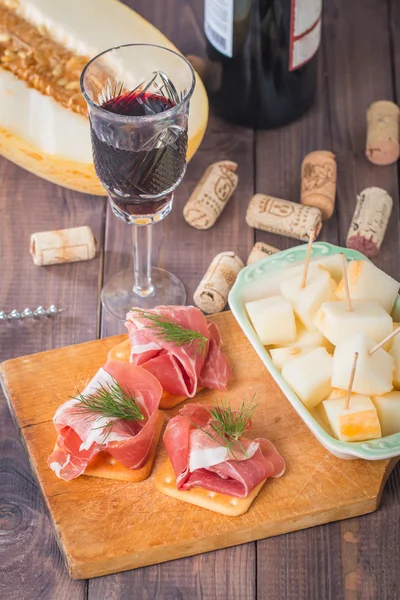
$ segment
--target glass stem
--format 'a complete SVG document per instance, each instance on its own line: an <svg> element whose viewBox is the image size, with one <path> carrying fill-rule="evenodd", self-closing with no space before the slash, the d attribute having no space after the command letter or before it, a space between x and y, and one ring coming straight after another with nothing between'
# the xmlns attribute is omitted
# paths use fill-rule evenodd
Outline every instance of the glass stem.
<svg viewBox="0 0 400 600"><path fill-rule="evenodd" d="M149 225L133 225L133 232L134 256L134 281L133 292L142 297L148 297L153 291L153 286L151 280L151 261L152 239L151 224Z"/></svg>

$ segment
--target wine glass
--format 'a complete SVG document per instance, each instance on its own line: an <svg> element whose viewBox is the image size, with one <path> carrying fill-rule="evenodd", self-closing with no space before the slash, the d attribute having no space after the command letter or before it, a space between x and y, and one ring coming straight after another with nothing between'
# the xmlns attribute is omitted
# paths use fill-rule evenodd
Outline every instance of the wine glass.
<svg viewBox="0 0 400 600"><path fill-rule="evenodd" d="M133 306L148 309L162 304L173 305L185 304L186 292L182 283L173 273L151 266L151 247L152 225L164 219L172 209L174 191L181 181L186 171L186 161L189 102L195 86L195 74L189 62L181 55L167 48L148 44L132 44L109 49L92 59L83 70L81 77L81 89L88 106L94 164L97 175L108 194L113 213L127 223L133 225L134 269L120 272L113 276L103 288L101 294L102 305L115 317L124 320L127 310Z"/></svg>

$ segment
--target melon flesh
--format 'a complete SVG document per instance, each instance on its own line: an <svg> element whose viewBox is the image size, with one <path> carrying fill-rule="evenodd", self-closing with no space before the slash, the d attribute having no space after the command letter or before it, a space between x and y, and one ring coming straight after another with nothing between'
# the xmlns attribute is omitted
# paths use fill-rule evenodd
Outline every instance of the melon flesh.
<svg viewBox="0 0 400 600"><path fill-rule="evenodd" d="M320 346L326 347L329 353L333 353L334 347L328 339L322 335L322 333L318 331L311 331L307 330L301 322L297 320L296 325L296 337L294 341L286 346L293 346L305 349L309 347L314 348Z"/></svg>
<svg viewBox="0 0 400 600"><path fill-rule="evenodd" d="M375 300L389 313L391 312L396 299L400 284L386 273L367 260L353 260L348 265L347 273L350 296L352 300ZM337 298L341 300L346 300L344 281L342 279L337 288L336 293Z"/></svg>
<svg viewBox="0 0 400 600"><path fill-rule="evenodd" d="M333 344L336 345L351 335L360 331L369 337L377 343L379 342L392 332L392 320L390 316L377 301L358 300L352 300L352 311L348 310L346 301L341 301L327 302L323 303L315 315L313 321L318 330Z"/></svg>
<svg viewBox="0 0 400 600"><path fill-rule="evenodd" d="M259 338L264 345L269 345L274 344L276 345L293 342L296 335L296 327L293 309L291 303L281 296L273 296L271 297L249 302L245 305L251 322Z"/></svg>
<svg viewBox="0 0 400 600"><path fill-rule="evenodd" d="M329 272L331 276L338 284L343 277L343 263L340 254L335 254L325 257L313 258L312 255L309 267L311 270L315 269L318 265L324 267ZM304 269L304 262L302 262L286 267L282 273L287 277L301 274L302 276Z"/></svg>
<svg viewBox="0 0 400 600"><path fill-rule="evenodd" d="M323 266L330 274L333 279L338 283L339 283L343 276L343 263L340 254L333 254L333 255L326 257L321 258L316 261L319 265Z"/></svg>
<svg viewBox="0 0 400 600"><path fill-rule="evenodd" d="M333 359L328 353L326 349L319 347L298 358L294 358L285 364L282 369L282 375L287 382L309 410L313 408L327 396L330 391Z"/></svg>
<svg viewBox="0 0 400 600"><path fill-rule="evenodd" d="M314 349L310 347L301 348L301 347L292 346L292 347L273 348L269 350L273 363L281 371L283 367L289 361L304 355Z"/></svg>
<svg viewBox="0 0 400 600"><path fill-rule="evenodd" d="M329 424L335 436L341 441L352 442L380 438L382 434L377 411L370 397L364 395L352 394L348 409L345 409L346 398L340 398L325 400L322 404Z"/></svg>
<svg viewBox="0 0 400 600"><path fill-rule="evenodd" d="M389 354L393 357L395 365L393 375L393 387L398 390L400 390L400 333L391 340L389 348ZM398 328L400 324L394 322L393 327L394 330Z"/></svg>
<svg viewBox="0 0 400 600"><path fill-rule="evenodd" d="M326 400L330 399L341 398L346 397L348 391L336 388L331 388L331 390L327 397L325 398Z"/></svg>
<svg viewBox="0 0 400 600"><path fill-rule="evenodd" d="M310 265L306 284L305 288L301 288L302 277L302 273L284 280L280 283L281 294L292 303L295 312L298 318L309 331L317 331L313 321L314 315L323 302L334 300L334 293L337 286L335 282L327 270L318 264L314 268Z"/></svg>
<svg viewBox="0 0 400 600"><path fill-rule="evenodd" d="M400 391L393 391L381 396L375 396L371 398L377 410L381 426L383 436L390 435L400 432Z"/></svg>
<svg viewBox="0 0 400 600"><path fill-rule="evenodd" d="M347 390L349 386L351 371L354 360L354 356L357 351L359 355L352 390L355 393L371 396L376 395L382 395L392 390L392 381L394 366L394 360L386 351L380 348L370 356L369 351L376 345L374 341L366 336L362 333L357 333L345 339L336 346L333 357L332 380L332 387Z"/></svg>

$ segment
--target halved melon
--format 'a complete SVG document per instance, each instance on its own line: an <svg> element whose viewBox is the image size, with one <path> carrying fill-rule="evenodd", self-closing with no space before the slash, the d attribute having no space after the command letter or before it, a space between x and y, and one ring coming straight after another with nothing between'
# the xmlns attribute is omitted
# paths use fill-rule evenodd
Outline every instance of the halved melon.
<svg viewBox="0 0 400 600"><path fill-rule="evenodd" d="M20 166L48 180L68 188L91 194L106 195L105 191L96 176L93 165L88 119L59 104L50 96L44 95L7 70L0 68L0 153ZM176 47L156 28L128 7L117 0L10 0L0 0L1 4L13 4L17 13L32 24L46 29L52 39L77 54L93 57L100 52L111 47L131 43L148 43L162 45L177 51ZM193 156L201 142L206 128L208 116L208 104L207 95L200 79L196 74L196 87L190 103L188 161ZM146 61L146 52L143 52L143 61Z"/></svg>

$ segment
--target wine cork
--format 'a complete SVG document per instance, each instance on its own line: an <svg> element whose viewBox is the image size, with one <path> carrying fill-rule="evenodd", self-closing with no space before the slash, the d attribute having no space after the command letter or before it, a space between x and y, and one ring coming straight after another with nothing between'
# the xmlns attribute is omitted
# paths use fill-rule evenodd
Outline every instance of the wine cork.
<svg viewBox="0 0 400 600"><path fill-rule="evenodd" d="M51 231L32 233L30 243L30 251L35 265L42 266L70 262L89 260L95 257L96 251L96 241L93 235L91 228L87 226Z"/></svg>
<svg viewBox="0 0 400 600"><path fill-rule="evenodd" d="M327 151L315 151L310 153L303 159L301 171L302 176L301 193L301 203L304 205L313 206L319 208L322 214L323 220L328 219L333 215L335 204L337 173L337 167L334 153Z"/></svg>
<svg viewBox="0 0 400 600"><path fill-rule="evenodd" d="M357 198L357 205L351 223L346 242L347 247L361 252L368 257L373 257L377 255L383 241L392 209L393 200L385 190L377 187L372 187L364 189Z"/></svg>
<svg viewBox="0 0 400 600"><path fill-rule="evenodd" d="M400 110L396 103L388 101L379 101L372 103L367 112L367 130L366 153L367 158L373 163L377 165L386 165L391 164L397 161L399 157L399 122Z"/></svg>
<svg viewBox="0 0 400 600"><path fill-rule="evenodd" d="M229 293L235 281L238 274L244 266L242 261L234 252L228 251L217 254L212 261L194 294L194 302L205 313L210 314L222 311L225 307L227 303Z"/></svg>
<svg viewBox="0 0 400 600"><path fill-rule="evenodd" d="M246 217L246 221L249 226L273 233L308 242L310 229L314 228L315 232L315 239L318 235L322 226L322 214L319 208L306 206L270 196L260 194L256 194L251 200L248 207Z"/></svg>
<svg viewBox="0 0 400 600"><path fill-rule="evenodd" d="M257 242L254 246L249 255L246 263L247 265L252 264L266 257L274 254L280 252L280 250L274 247L269 245L262 242Z"/></svg>
<svg viewBox="0 0 400 600"><path fill-rule="evenodd" d="M237 164L230 161L221 161L212 164L209 166L200 180L185 206L183 212L184 217L187 223L195 228L203 230L208 229L214 225L236 188L238 183L238 177L236 173Z"/></svg>

